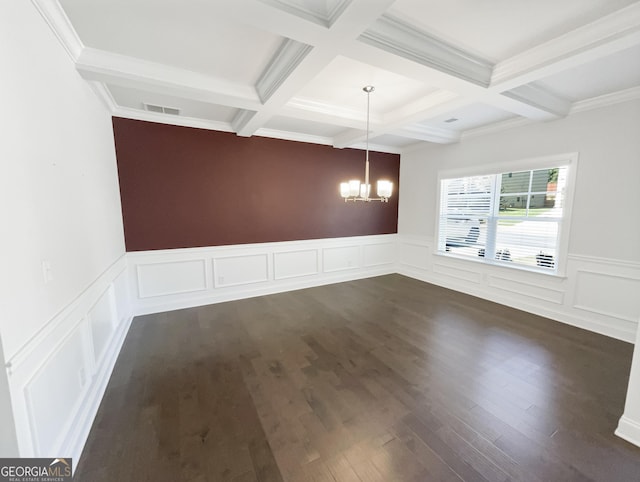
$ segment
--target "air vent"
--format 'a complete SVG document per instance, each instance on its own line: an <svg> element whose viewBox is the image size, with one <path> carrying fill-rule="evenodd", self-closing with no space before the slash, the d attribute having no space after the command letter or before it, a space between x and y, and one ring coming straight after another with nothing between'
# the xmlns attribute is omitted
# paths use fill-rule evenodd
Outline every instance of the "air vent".
<svg viewBox="0 0 640 482"><path fill-rule="evenodd" d="M446 123L450 123L455 122L459 120L458 118L453 117L451 118L450 118L444 121Z"/></svg>
<svg viewBox="0 0 640 482"><path fill-rule="evenodd" d="M146 110L152 112L168 114L173 115L179 115L181 111L177 108L175 108L144 103L145 104L143 104Z"/></svg>

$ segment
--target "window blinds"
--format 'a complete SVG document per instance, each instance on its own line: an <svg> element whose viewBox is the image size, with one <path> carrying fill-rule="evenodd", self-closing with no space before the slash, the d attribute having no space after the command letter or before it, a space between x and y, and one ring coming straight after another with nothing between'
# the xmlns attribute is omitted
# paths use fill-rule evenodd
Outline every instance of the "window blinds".
<svg viewBox="0 0 640 482"><path fill-rule="evenodd" d="M440 252L453 255L480 259L487 262L529 267L555 271L557 267L560 228L563 221L563 203L567 180L568 166L448 179L442 180L438 238L438 248Z"/></svg>

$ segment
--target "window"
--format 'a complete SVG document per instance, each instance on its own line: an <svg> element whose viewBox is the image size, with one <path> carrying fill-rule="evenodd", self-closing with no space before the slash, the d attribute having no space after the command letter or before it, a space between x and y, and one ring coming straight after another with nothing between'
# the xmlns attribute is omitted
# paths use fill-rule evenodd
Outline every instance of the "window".
<svg viewBox="0 0 640 482"><path fill-rule="evenodd" d="M567 197L570 168L570 159L561 164L556 160L552 167L546 167L472 176L441 179L440 194L440 212L438 224L438 251L442 254L471 258L489 263L556 273L567 249L561 249L561 240L566 238L568 211Z"/></svg>

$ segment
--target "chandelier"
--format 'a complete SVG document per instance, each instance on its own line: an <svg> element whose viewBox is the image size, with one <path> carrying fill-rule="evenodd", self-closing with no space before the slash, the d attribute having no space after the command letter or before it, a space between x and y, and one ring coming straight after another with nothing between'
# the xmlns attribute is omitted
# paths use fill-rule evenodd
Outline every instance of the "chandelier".
<svg viewBox="0 0 640 482"><path fill-rule="evenodd" d="M370 111L370 95L374 90L373 86L368 85L362 88L367 95L366 141L365 170L364 183L360 183L360 179L355 179L340 183L340 195L344 198L345 202L354 201L363 201L367 202L374 201L388 202L392 194L393 186L393 182L386 180L377 180L377 197L370 197L371 186L369 180L369 174L370 170L369 163L369 133Z"/></svg>

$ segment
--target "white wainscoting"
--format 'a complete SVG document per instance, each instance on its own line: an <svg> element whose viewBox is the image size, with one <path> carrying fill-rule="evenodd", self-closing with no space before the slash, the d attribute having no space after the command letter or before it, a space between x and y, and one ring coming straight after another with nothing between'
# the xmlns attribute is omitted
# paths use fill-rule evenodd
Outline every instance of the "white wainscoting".
<svg viewBox="0 0 640 482"><path fill-rule="evenodd" d="M266 254L255 254L257 255L235 256L213 258L213 272L217 274L214 279L214 288L220 288L245 285L255 283L265 282L269 280L269 256Z"/></svg>
<svg viewBox="0 0 640 482"><path fill-rule="evenodd" d="M398 273L463 292L629 342L634 342L640 311L640 263L631 263L618 260L575 255L569 255L565 277L488 265L477 261L458 259L436 254L433 238L398 235Z"/></svg>
<svg viewBox="0 0 640 482"><path fill-rule="evenodd" d="M126 259L123 255L73 301L45 325L41 331L18 351L7 363L7 370L20 453L21 457L72 457L77 464L132 317L129 304L129 282Z"/></svg>
<svg viewBox="0 0 640 482"><path fill-rule="evenodd" d="M317 275L319 271L318 259L320 255L320 249L305 249L303 250L278 252L274 253L274 279L276 280Z"/></svg>
<svg viewBox="0 0 640 482"><path fill-rule="evenodd" d="M127 253L132 291L132 307L134 314L145 314L208 304L280 292L379 275L395 273L397 265L397 234L298 241L138 252Z"/></svg>
<svg viewBox="0 0 640 482"><path fill-rule="evenodd" d="M569 255L566 278L499 267L434 254L433 239L394 235L386 235L128 253L117 261L54 318L7 362L8 377L21 457L70 455L78 461L117 357L133 315L183 308L393 273L401 274L487 299L630 342L634 342L640 311L640 264L609 259Z"/></svg>
<svg viewBox="0 0 640 482"><path fill-rule="evenodd" d="M193 259L179 261L173 262L142 264L137 264L136 269L138 293L139 298L155 297L170 294L203 291L207 289L206 263L205 259Z"/></svg>
<svg viewBox="0 0 640 482"><path fill-rule="evenodd" d="M359 246L340 246L336 247L323 249L323 271L327 273L346 270L353 270L362 265L361 261L361 250Z"/></svg>

